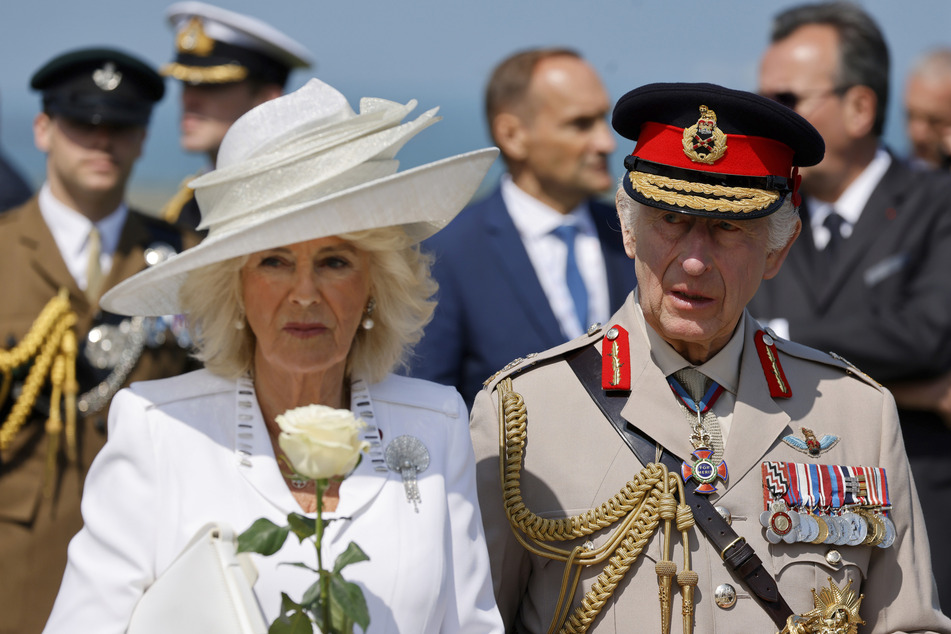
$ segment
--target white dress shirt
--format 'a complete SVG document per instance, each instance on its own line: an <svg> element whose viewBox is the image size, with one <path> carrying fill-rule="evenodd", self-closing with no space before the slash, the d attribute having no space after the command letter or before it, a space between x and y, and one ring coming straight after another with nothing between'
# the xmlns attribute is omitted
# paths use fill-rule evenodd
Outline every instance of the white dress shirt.
<svg viewBox="0 0 951 634"><path fill-rule="evenodd" d="M62 203L53 195L48 182L44 182L38 195L38 202L43 219L50 230L68 270L83 291L87 288L87 270L89 258L90 234L93 224L86 216ZM95 224L99 231L101 240L100 263L101 270L104 276L109 272L128 213L128 207L123 203L105 218Z"/></svg>
<svg viewBox="0 0 951 634"><path fill-rule="evenodd" d="M835 202L825 202L809 197L808 201L811 227L815 245L818 250L823 250L830 240L830 232L823 224L832 209L844 219L840 230L843 238L848 238L873 192L891 164L892 158L886 150L879 148L874 158L857 178L852 182Z"/></svg>
<svg viewBox="0 0 951 634"><path fill-rule="evenodd" d="M507 209L515 225L539 281L566 340L572 339L584 333L590 323L606 321L611 314L606 269L599 238L586 201L566 215L559 212L520 189L512 180L510 175L504 174L501 181L501 193ZM576 260L587 290L589 307L588 323L582 325L578 319L572 298L567 286L565 273L566 269L567 247L564 241L551 232L560 224L574 224L578 230L575 245Z"/></svg>

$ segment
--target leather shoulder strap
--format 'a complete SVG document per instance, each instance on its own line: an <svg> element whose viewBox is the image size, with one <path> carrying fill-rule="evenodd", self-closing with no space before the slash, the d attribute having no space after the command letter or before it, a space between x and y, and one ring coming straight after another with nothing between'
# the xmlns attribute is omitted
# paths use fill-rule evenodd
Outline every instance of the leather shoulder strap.
<svg viewBox="0 0 951 634"><path fill-rule="evenodd" d="M705 495L697 493L695 483L688 481L685 485L685 502L693 511L696 525L713 544L734 577L741 581L767 612L780 630L785 627L787 618L793 614L780 593L777 584L765 569L752 547L732 529L716 510ZM601 388L602 360L594 345L589 345L567 356L567 362L591 397L631 449L643 466L652 463L659 449L662 461L672 473L680 473L681 461L660 446L640 430L625 421L620 414L628 398L628 392L607 392Z"/></svg>

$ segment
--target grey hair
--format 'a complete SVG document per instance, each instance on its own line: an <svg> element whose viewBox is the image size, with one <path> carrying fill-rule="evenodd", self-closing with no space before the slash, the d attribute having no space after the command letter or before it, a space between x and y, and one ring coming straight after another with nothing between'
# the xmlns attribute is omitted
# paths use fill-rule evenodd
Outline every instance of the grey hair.
<svg viewBox="0 0 951 634"><path fill-rule="evenodd" d="M799 218L798 209L792 202L790 194L784 201L778 210L766 217L768 230L767 245L768 254L778 251L785 247L794 236ZM616 205L619 218L625 227L631 228L635 227L635 214L638 204L625 190L622 182L618 187L616 194Z"/></svg>
<svg viewBox="0 0 951 634"><path fill-rule="evenodd" d="M777 15L773 23L771 39L774 43L784 39L801 27L812 24L831 26L837 31L839 42L839 63L835 79L836 87L842 89L858 85L865 86L872 89L876 96L876 114L873 129L875 136L881 136L883 132L889 92L889 51L882 33L875 21L859 6L850 2L827 2L795 6Z"/></svg>
<svg viewBox="0 0 951 634"><path fill-rule="evenodd" d="M951 73L951 48L940 47L930 50L916 60L909 72L909 77L947 78Z"/></svg>
<svg viewBox="0 0 951 634"><path fill-rule="evenodd" d="M412 348L421 338L423 328L432 317L436 302L431 299L438 288L430 273L432 257L421 252L419 245L412 243L401 227L387 227L337 236L370 255L370 279L371 297L375 300L374 327L369 330L358 328L347 360L347 372L377 383L397 367L406 366ZM189 273L180 291L181 306L188 317L189 329L198 349L195 355L213 373L229 378L235 378L249 372L252 367L256 340L245 319L240 271L249 256L242 256L197 269Z"/></svg>

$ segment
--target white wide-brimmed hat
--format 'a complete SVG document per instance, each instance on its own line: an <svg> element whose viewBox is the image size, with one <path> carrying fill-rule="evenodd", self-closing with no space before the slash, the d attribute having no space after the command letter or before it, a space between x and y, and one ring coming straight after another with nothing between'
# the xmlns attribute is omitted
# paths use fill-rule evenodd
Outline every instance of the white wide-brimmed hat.
<svg viewBox="0 0 951 634"><path fill-rule="evenodd" d="M472 197L498 153L496 147L473 151L397 173L398 162L393 156L412 136L438 120L435 108L404 124L401 120L417 105L414 100L405 105L381 99L362 99L357 115L340 92L313 78L302 89L255 107L236 121L228 131L219 150L217 169L190 182L202 213L201 228L209 231L202 243L131 277L109 290L101 299L101 307L116 314L154 316L180 314L179 290L188 272L213 263L275 247L367 229L401 226L414 243L425 239L449 223Z"/></svg>

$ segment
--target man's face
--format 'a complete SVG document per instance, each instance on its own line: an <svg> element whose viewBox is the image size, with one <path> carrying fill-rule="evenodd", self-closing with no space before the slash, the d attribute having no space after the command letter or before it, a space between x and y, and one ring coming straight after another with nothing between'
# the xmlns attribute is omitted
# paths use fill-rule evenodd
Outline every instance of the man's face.
<svg viewBox="0 0 951 634"><path fill-rule="evenodd" d="M572 207L587 198L609 189L614 182L608 167L608 157L616 145L606 120L611 103L595 71L584 61L566 56L544 59L536 68L529 91L528 113L521 117L525 135L524 157L525 169L531 173L532 179L548 197L564 201Z"/></svg>
<svg viewBox="0 0 951 634"><path fill-rule="evenodd" d="M54 192L61 200L82 199L103 195L122 194L135 163L141 153L146 134L144 126L114 125L93 125L58 116L50 116L41 112L34 121L34 138L37 148L47 154L47 177Z"/></svg>
<svg viewBox="0 0 951 634"><path fill-rule="evenodd" d="M792 241L783 250L767 253L768 222L766 218L737 221L700 217L657 209L634 203L633 227L621 222L626 252L634 259L640 305L647 323L682 356L694 363L702 363L714 355L729 341L744 310L762 281L777 274Z"/></svg>
<svg viewBox="0 0 951 634"><path fill-rule="evenodd" d="M908 81L905 94L905 104L907 115L907 132L913 155L935 166L941 164L943 158L951 154L951 93L951 76L914 75Z"/></svg>
<svg viewBox="0 0 951 634"><path fill-rule="evenodd" d="M280 95L280 88L273 86L257 86L247 80L235 83L221 84L183 84L182 91L181 146L187 152L202 153L207 154L214 160L225 134L233 123L243 114L263 102Z"/></svg>
<svg viewBox="0 0 951 634"><path fill-rule="evenodd" d="M845 164L854 142L846 131L846 110L841 87L836 85L838 65L838 35L832 27L825 25L806 25L798 29L786 38L771 45L762 58L759 77L759 93L792 107L815 127L825 141L825 157L818 165L799 169L803 179L803 189L808 193L828 189L834 180L841 179Z"/></svg>

